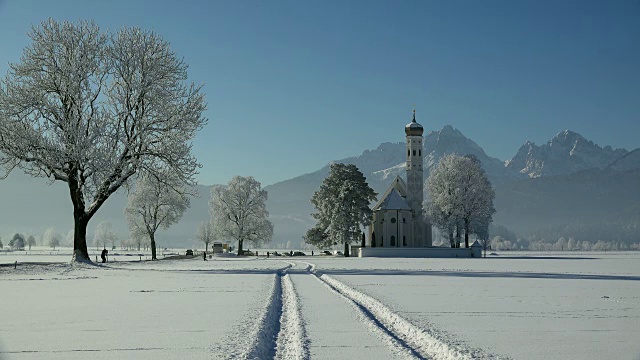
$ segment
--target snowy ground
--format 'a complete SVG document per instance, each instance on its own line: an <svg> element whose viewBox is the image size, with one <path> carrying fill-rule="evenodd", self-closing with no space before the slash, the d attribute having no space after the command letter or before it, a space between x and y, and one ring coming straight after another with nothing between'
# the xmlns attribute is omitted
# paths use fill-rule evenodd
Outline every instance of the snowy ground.
<svg viewBox="0 0 640 360"><path fill-rule="evenodd" d="M53 250L47 247L37 246L31 250L11 251L7 249L0 251L0 266L4 264L12 264L18 261L19 263L24 262L57 263L68 263L70 258L69 254L73 251L71 247L63 247ZM140 251L115 249L117 250L109 250L108 256L111 261L123 261L146 260L151 258L151 252L142 250ZM165 255L169 256L173 254L185 254L183 249L176 250L170 249L166 251L160 249L156 257L161 258ZM102 249L89 248L88 251L91 258L95 261L100 260L100 256Z"/></svg>
<svg viewBox="0 0 640 360"><path fill-rule="evenodd" d="M26 255L16 268L0 265L0 359L155 359L159 358L214 359L252 358L259 359L501 359L640 359L640 254L632 252L608 253L527 253L505 253L486 259L368 259L324 257L238 258L219 257L205 262L200 259L147 262L111 262L104 266L70 265L65 263L31 264Z"/></svg>

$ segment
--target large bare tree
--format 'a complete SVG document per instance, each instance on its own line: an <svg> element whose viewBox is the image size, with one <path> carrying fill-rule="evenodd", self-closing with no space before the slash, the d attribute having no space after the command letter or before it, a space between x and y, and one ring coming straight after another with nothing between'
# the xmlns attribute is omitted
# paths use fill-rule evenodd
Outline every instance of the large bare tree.
<svg viewBox="0 0 640 360"><path fill-rule="evenodd" d="M160 178L153 176L143 176L137 181L135 190L128 198L128 202L124 211L127 217L132 238L139 239L143 236L148 236L152 253L152 260L156 260L156 250L155 233L160 228L166 229L179 221L186 210L191 205L187 189L179 183L179 179L172 174L166 174Z"/></svg>
<svg viewBox="0 0 640 360"><path fill-rule="evenodd" d="M473 233L483 238L488 238L488 228L495 210L493 203L495 193L478 159L472 156L461 156L450 154L442 158L436 167L432 171L427 182L429 193L429 200L425 206L427 214L432 222L442 231L447 233L452 247L459 247L459 237L463 230L465 247L469 248L469 236ZM456 230L456 241L452 238Z"/></svg>
<svg viewBox="0 0 640 360"><path fill-rule="evenodd" d="M261 188L261 184L252 177L235 176L226 186L216 186L211 189L210 209L214 225L222 238L233 238L238 241L238 254L243 254L243 246L245 241L251 241L255 246L270 241L273 235L273 225L268 219L269 214L266 208L266 203L268 196L267 191Z"/></svg>
<svg viewBox="0 0 640 360"><path fill-rule="evenodd" d="M139 172L154 174L158 168L168 168L186 184L193 184L199 164L191 153L191 141L206 122L203 113L206 106L200 86L187 83L187 66L171 49L169 43L156 34L136 28L125 28L114 33L103 32L92 22L71 23L49 20L30 30L31 44L24 49L20 62L12 64L6 78L0 81L0 164L6 175L16 168L22 169L25 173L67 183L73 207L74 225L74 261L89 261L86 242L87 224L108 198Z"/></svg>

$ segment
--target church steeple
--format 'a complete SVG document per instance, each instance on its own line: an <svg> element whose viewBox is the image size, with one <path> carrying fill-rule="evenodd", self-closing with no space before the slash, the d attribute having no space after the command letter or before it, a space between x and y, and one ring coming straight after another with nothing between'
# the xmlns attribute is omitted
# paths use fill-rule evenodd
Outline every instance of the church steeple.
<svg viewBox="0 0 640 360"><path fill-rule="evenodd" d="M423 127L416 121L415 107L412 112L412 121L405 126L407 158L406 163L407 193L407 202L412 209L415 218L412 238L409 245L415 247L429 246L431 245L425 238L422 204L424 199L423 192L424 181L423 172L423 156L422 152L423 148Z"/></svg>
<svg viewBox="0 0 640 360"><path fill-rule="evenodd" d="M422 126L418 123L416 122L415 113L415 107L413 110L413 117L411 122L405 126L405 130L406 136L422 136L424 130Z"/></svg>

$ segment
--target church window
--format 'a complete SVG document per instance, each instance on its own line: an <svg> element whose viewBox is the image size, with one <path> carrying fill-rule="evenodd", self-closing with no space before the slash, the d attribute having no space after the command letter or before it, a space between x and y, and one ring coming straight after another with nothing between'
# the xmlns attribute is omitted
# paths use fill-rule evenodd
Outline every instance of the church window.
<svg viewBox="0 0 640 360"><path fill-rule="evenodd" d="M391 220L391 223L395 224L396 222L396 218L391 218L390 222Z"/></svg>
<svg viewBox="0 0 640 360"><path fill-rule="evenodd" d="M403 246L407 247L405 246L407 246L406 240L406 236L403 236Z"/></svg>
<svg viewBox="0 0 640 360"><path fill-rule="evenodd" d="M421 150L418 150L419 154L420 157L421 155Z"/></svg>
<svg viewBox="0 0 640 360"><path fill-rule="evenodd" d="M380 247L384 247L384 238L385 237L381 236L381 240Z"/></svg>
<svg viewBox="0 0 640 360"><path fill-rule="evenodd" d="M404 217L402 220L402 223L406 223L406 219Z"/></svg>
<svg viewBox="0 0 640 360"><path fill-rule="evenodd" d="M413 151L413 156L417 155L416 154L416 152L414 149Z"/></svg>
<svg viewBox="0 0 640 360"><path fill-rule="evenodd" d="M407 156L410 156L411 154L409 148L407 151Z"/></svg>
<svg viewBox="0 0 640 360"><path fill-rule="evenodd" d="M391 246L396 246L395 239L396 241L395 236L391 236L390 243Z"/></svg>

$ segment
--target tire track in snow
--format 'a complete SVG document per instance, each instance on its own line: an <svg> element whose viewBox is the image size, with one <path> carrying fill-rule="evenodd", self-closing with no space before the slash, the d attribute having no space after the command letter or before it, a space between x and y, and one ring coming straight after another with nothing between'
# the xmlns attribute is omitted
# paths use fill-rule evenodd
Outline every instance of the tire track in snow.
<svg viewBox="0 0 640 360"><path fill-rule="evenodd" d="M279 270L274 277L274 284L271 292L268 298L263 312L255 327L250 331L249 341L253 340L252 344L246 347L246 351L237 357L231 353L229 359L271 359L275 357L276 344L276 340L280 331L280 319L282 315L282 278L293 264L289 265Z"/></svg>
<svg viewBox="0 0 640 360"><path fill-rule="evenodd" d="M276 353L275 359L282 360L305 359L309 359L308 341L302 318L302 316L297 294L289 274L285 274L282 278L283 297L282 302L282 316L280 320L280 327L281 331L278 335Z"/></svg>
<svg viewBox="0 0 640 360"><path fill-rule="evenodd" d="M309 359L308 343L302 319L298 298L291 280L287 272L297 264L290 263L285 267L279 270L274 278L274 284L261 317L248 338L254 342L248 348L246 352L237 357L241 359L271 359L288 360ZM236 355L229 358L236 358Z"/></svg>
<svg viewBox="0 0 640 360"><path fill-rule="evenodd" d="M399 345L404 347L413 357L438 360L462 360L485 359L502 359L502 357L487 354L479 349L460 348L446 343L435 335L433 329L423 329L416 326L393 311L379 301L350 287L339 281L327 275L317 272L314 264L307 263L309 272L331 289L354 303L388 339L387 343L395 346Z"/></svg>

